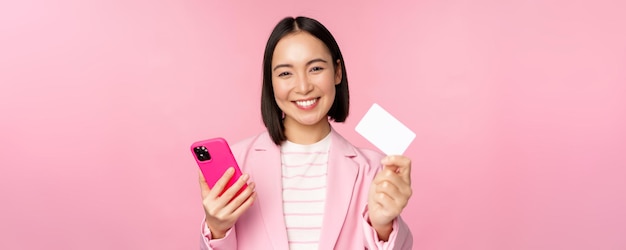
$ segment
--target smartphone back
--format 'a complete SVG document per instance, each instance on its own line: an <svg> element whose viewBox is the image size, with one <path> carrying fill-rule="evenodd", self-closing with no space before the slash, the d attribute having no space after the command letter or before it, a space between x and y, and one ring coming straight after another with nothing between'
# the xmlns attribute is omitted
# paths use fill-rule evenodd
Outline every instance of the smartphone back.
<svg viewBox="0 0 626 250"><path fill-rule="evenodd" d="M234 167L235 172L224 190L233 185L238 180L242 173L234 157L226 140L222 138L215 138L196 142L191 145L191 151L209 187L212 188L215 184L223 175L229 167ZM247 185L245 185L237 194L244 190Z"/></svg>

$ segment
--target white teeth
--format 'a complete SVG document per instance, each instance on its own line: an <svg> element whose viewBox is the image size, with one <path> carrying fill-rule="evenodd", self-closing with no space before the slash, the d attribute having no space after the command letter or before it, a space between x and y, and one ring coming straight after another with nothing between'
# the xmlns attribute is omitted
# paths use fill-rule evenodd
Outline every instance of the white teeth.
<svg viewBox="0 0 626 250"><path fill-rule="evenodd" d="M310 106L316 103L317 99L311 99L313 100L301 101L296 101L296 103L298 106L305 107L305 108Z"/></svg>

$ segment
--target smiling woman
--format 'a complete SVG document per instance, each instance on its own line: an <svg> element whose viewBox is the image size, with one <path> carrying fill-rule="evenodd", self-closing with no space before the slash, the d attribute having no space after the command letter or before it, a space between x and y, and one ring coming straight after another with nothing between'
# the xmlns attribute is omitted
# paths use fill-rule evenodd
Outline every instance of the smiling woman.
<svg viewBox="0 0 626 250"><path fill-rule="evenodd" d="M299 32L285 36L275 47L272 63L277 65L273 67L272 79L275 101L278 106L285 114L283 122L286 136L295 140L303 140L293 142L303 144L310 144L318 141L330 132L330 127L326 118L336 96L335 86L341 84L341 63L338 58L335 65L331 56L323 42L306 32ZM298 132L304 132L305 134L297 135Z"/></svg>
<svg viewBox="0 0 626 250"><path fill-rule="evenodd" d="M412 249L412 236L408 227L399 216L412 194L410 183L410 160L403 156L386 157L370 150L356 148L332 129L329 121L343 122L348 115L349 105L348 82L343 58L335 40L328 30L316 20L306 17L288 18L279 22L270 36L266 47L263 64L262 115L268 131L233 145L233 151L245 174L230 188L224 187L233 175L226 172L211 190L201 177L200 181L206 218L202 230L202 249L257 249L261 246L276 249ZM240 195L235 194L248 181L249 176L254 179Z"/></svg>
<svg viewBox="0 0 626 250"><path fill-rule="evenodd" d="M277 96L288 89L302 88L298 91L299 98L291 101L301 101L301 104L316 104L320 100L311 97L305 98L309 91L316 86L326 94L322 104L317 115L327 116L337 122L344 122L348 115L349 107L348 81L342 54L337 43L331 33L316 20L301 17L294 19L286 18L277 24L266 45L263 63L263 83L261 105L263 120L274 142L278 144L286 139L283 121L285 117L285 108L291 105L283 105L279 98L294 98L293 93L291 97ZM317 126L324 126L323 122ZM330 83L325 87L324 83Z"/></svg>

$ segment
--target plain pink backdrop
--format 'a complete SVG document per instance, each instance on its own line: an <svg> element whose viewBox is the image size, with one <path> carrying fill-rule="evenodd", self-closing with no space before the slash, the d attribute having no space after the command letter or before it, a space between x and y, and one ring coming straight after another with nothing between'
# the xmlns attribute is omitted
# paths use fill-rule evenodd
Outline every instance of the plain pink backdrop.
<svg viewBox="0 0 626 250"><path fill-rule="evenodd" d="M344 53L352 95L351 115L346 123L334 127L357 146L374 147L354 132L354 126L373 102L380 103L418 134L406 154L413 159L413 198L403 214L413 231L416 249L626 249L626 18L624 1L530 1L462 0L397 2L275 1L118 1L26 0L0 2L0 249L197 249L202 215L196 167L188 148L193 141L221 135L233 142L263 131L259 108L262 52L273 25L284 16L306 15L318 19L334 33Z"/></svg>

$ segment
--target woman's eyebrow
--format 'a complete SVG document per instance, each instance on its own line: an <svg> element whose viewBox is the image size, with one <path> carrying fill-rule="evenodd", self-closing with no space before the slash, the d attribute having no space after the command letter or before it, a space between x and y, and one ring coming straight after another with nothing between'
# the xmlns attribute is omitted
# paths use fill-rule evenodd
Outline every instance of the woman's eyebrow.
<svg viewBox="0 0 626 250"><path fill-rule="evenodd" d="M315 58L317 59L310 60L309 63L308 61L306 65L308 66L314 63L319 62L327 63L327 61L320 58Z"/></svg>
<svg viewBox="0 0 626 250"><path fill-rule="evenodd" d="M316 58L311 60L306 63L306 66L308 66L314 63L318 62L327 63L327 61L323 59L320 58ZM275 71L279 68L284 67L293 67L293 65L289 64L278 64L280 65L276 65L273 69L273 71Z"/></svg>
<svg viewBox="0 0 626 250"><path fill-rule="evenodd" d="M294 67L290 64L278 64L280 65L276 65L273 69L273 71L275 71L279 68L284 67L291 67L289 68Z"/></svg>

